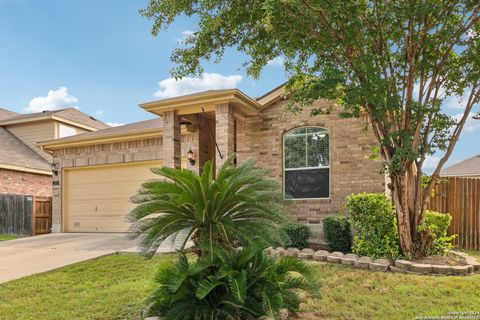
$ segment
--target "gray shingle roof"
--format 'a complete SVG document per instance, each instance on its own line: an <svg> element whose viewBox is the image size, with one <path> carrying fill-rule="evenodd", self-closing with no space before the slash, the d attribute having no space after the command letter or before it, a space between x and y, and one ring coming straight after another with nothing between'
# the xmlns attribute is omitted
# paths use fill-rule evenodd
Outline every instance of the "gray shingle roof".
<svg viewBox="0 0 480 320"><path fill-rule="evenodd" d="M467 159L461 162L448 167L442 170L440 174L442 176L466 176L464 177L473 176L480 176L480 155L478 155Z"/></svg>
<svg viewBox="0 0 480 320"><path fill-rule="evenodd" d="M19 114L12 111L2 108L0 108L0 121L4 120L11 117L18 115Z"/></svg>
<svg viewBox="0 0 480 320"><path fill-rule="evenodd" d="M63 138L52 140L47 142L53 142L57 143L81 141L106 137L112 137L124 135L129 134L141 133L146 131L157 130L161 131L163 127L163 122L162 118L158 117L158 118L133 123L115 127L111 127L104 129L99 130L80 134Z"/></svg>
<svg viewBox="0 0 480 320"><path fill-rule="evenodd" d="M43 158L33 150L21 141L6 129L0 126L0 168L2 164L12 166L40 170L49 171L51 170L51 166L48 161Z"/></svg>
<svg viewBox="0 0 480 320"><path fill-rule="evenodd" d="M5 119L0 119L0 126L5 122L25 120L34 120L37 118L41 118L49 116L55 116L69 121L73 121L96 129L100 129L109 128L110 126L74 108L63 109L50 111L45 111L37 113L23 114L17 114L12 116Z"/></svg>

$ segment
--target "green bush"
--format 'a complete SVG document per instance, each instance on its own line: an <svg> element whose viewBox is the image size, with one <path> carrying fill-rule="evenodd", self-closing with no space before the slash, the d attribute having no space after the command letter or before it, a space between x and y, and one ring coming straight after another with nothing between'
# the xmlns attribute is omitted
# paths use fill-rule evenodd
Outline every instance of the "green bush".
<svg viewBox="0 0 480 320"><path fill-rule="evenodd" d="M350 213L350 220L355 233L353 247L353 252L359 255L364 255L376 258L397 258L400 254L399 240L394 209L389 199L383 194L374 194L363 193L351 195L347 198L347 207Z"/></svg>
<svg viewBox="0 0 480 320"><path fill-rule="evenodd" d="M211 255L202 257L195 261L190 261L185 255L181 255L178 261L160 270L156 278L158 287L149 300L150 304L146 313L150 316L159 316L165 320L222 320L229 319L246 320L267 318L272 319L279 319L279 312L286 307L292 315L298 312L300 303L299 290L318 296L319 288L316 271L301 260L290 257L276 259L265 254L263 248L253 245L248 245L241 250L227 249L218 246L210 251Z"/></svg>
<svg viewBox="0 0 480 320"><path fill-rule="evenodd" d="M448 236L447 234L452 218L450 214L446 213L441 213L427 210L425 214L424 222L419 226L418 231L420 232L424 232L426 236L424 239L426 240L425 251L426 255L444 255L448 253L453 247L451 243L455 236L456 235Z"/></svg>
<svg viewBox="0 0 480 320"><path fill-rule="evenodd" d="M301 249L307 248L309 245L309 240L311 236L311 231L309 227L302 224L288 223L282 226L281 231L283 235L284 241L284 246L288 248L289 247L293 247Z"/></svg>
<svg viewBox="0 0 480 320"><path fill-rule="evenodd" d="M352 239L350 223L346 216L338 215L333 216L329 216L323 220L323 230L325 239L331 249L335 251L350 252L352 249Z"/></svg>

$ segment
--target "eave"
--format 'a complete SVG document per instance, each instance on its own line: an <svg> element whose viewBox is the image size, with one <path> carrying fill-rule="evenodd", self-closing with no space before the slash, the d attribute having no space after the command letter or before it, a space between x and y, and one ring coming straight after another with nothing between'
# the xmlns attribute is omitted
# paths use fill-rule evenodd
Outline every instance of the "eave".
<svg viewBox="0 0 480 320"><path fill-rule="evenodd" d="M52 172L50 171L38 169L31 168L20 166L10 165L4 164L0 164L0 169L2 169L16 171L31 173L51 176L52 174Z"/></svg>
<svg viewBox="0 0 480 320"><path fill-rule="evenodd" d="M214 111L216 105L225 104L229 103L235 106L235 110L241 114L246 115L258 114L260 112L261 106L258 102L249 97L238 89L228 89L230 90L207 91L194 94L150 102L139 104L139 106L145 110L158 115L161 115L165 112L175 110L180 115L184 115L198 113L202 113L202 107L205 112Z"/></svg>
<svg viewBox="0 0 480 320"><path fill-rule="evenodd" d="M120 134L111 134L98 137L85 138L81 139L71 139L65 138L65 140L61 139L57 139L38 143L37 146L44 150L51 151L65 148L86 146L93 145L113 143L137 140L160 137L164 134L162 129L148 129L150 130L138 131L133 133L131 132Z"/></svg>

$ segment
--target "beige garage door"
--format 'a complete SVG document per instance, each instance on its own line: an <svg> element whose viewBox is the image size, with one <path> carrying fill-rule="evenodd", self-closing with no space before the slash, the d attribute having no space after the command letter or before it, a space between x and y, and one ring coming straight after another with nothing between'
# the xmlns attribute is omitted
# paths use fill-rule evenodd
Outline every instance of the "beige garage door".
<svg viewBox="0 0 480 320"><path fill-rule="evenodd" d="M136 193L141 183L149 179L159 177L150 171L151 167L162 167L162 161L151 161L137 164L127 164L66 170L64 178L65 191L64 196L64 231L69 232L126 232L130 224L126 221L126 216L134 206L128 199Z"/></svg>

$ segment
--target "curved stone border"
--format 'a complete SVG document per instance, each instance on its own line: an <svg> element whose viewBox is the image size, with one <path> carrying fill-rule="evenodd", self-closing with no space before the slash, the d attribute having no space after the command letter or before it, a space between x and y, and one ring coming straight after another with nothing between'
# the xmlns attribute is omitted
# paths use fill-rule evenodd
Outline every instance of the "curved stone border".
<svg viewBox="0 0 480 320"><path fill-rule="evenodd" d="M345 254L341 252L330 252L323 250L315 251L309 248L301 250L297 248L289 248L285 249L280 247L276 248L269 247L265 250L269 255L288 256L297 257L301 259L319 261L336 264L340 264L355 268L381 272L385 272L389 271L397 273L424 275L459 275L463 276L476 274L480 274L480 262L476 259L465 253L461 252L455 252L453 253L465 258L467 265L461 266L436 265L416 263L405 260L398 260L378 259L374 260L369 257L364 256L360 257L355 254Z"/></svg>

